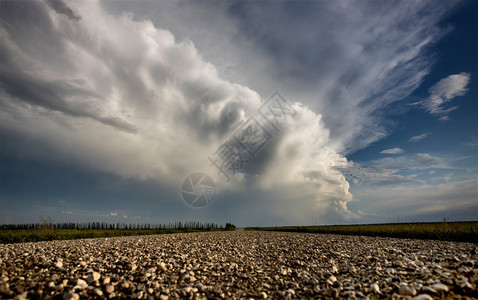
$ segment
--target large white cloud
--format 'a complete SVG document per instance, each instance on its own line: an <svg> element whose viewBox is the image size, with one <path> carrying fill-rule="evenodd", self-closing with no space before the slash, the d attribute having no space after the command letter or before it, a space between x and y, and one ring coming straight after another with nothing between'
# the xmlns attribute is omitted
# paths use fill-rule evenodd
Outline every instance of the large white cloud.
<svg viewBox="0 0 478 300"><path fill-rule="evenodd" d="M215 2L210 5L196 2L170 1L163 4L147 3L141 6L125 2L116 3L109 1L103 4L111 11L119 14L123 11L134 10L137 19L147 18L158 24L171 28L183 38L192 39L208 61L213 62L222 76L245 85L266 96L278 90L288 99L299 99L314 111L322 114L324 123L330 131L330 140L336 144L335 148L342 153L349 154L387 136L391 125L382 111L390 104L405 98L415 90L429 72L433 58L429 52L438 39L450 30L438 25L443 16L451 10L458 1L437 2L433 1L373 2L322 1L296 2L292 1L266 2Z"/></svg>
<svg viewBox="0 0 478 300"><path fill-rule="evenodd" d="M68 7L53 1L48 5L42 2L30 2L25 5L5 2L3 9L9 11L0 30L2 53L1 82L2 128L45 144L48 150L40 154L34 149L16 149L24 155L68 161L94 170L112 173L125 178L156 180L160 184L176 190L185 175L198 170L209 170L220 183L224 179L211 169L207 158L250 116L254 115L261 102L259 94L245 86L222 79L214 66L203 59L193 43L188 40L178 42L171 31L158 28L149 20L133 20L131 14L109 15L96 1L74 2ZM271 197L262 202L265 207L270 207L276 217L298 222L304 218L329 212L342 219L354 216L347 208L347 202L352 199L348 183L336 167L347 163L330 142L329 133L319 115L296 103L297 115L284 130L274 136L274 140L255 163L261 165L260 173L248 173L222 185L223 189L237 190L252 188Z"/></svg>

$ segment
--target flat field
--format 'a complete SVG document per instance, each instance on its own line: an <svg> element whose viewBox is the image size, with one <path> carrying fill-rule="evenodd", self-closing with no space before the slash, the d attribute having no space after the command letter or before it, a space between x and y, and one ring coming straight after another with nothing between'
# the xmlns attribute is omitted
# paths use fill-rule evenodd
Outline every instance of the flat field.
<svg viewBox="0 0 478 300"><path fill-rule="evenodd" d="M295 226L273 227L247 227L246 230L280 231L285 232L299 232L314 233L354 235L375 236L420 239L430 239L444 241L457 241L478 243L478 222L441 222L439 223L402 223L359 225L340 225L318 226Z"/></svg>

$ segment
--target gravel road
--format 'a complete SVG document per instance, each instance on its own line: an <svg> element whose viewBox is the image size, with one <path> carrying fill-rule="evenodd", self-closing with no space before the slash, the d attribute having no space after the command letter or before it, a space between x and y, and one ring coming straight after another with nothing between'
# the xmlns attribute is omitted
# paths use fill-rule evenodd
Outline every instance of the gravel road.
<svg viewBox="0 0 478 300"><path fill-rule="evenodd" d="M234 231L91 239L0 245L0 298L32 299L129 298L147 299L208 298L382 298L404 299L416 297L416 299L478 297L477 244L383 238L295 233Z"/></svg>

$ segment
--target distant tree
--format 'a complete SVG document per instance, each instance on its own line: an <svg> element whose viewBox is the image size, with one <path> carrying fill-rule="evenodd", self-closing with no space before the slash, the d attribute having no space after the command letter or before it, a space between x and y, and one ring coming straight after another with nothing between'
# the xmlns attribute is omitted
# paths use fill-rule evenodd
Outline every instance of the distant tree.
<svg viewBox="0 0 478 300"><path fill-rule="evenodd" d="M54 229L54 225L52 220L51 217L45 217L47 218L41 217L40 216L40 221L41 223L40 228L43 230L52 230Z"/></svg>
<svg viewBox="0 0 478 300"><path fill-rule="evenodd" d="M228 230L235 230L236 226L231 223L226 223L225 229Z"/></svg>

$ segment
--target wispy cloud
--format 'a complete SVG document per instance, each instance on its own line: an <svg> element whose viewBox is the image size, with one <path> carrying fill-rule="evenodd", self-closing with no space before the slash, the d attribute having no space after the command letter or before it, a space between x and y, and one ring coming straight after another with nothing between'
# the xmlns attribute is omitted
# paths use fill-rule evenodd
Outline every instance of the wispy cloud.
<svg viewBox="0 0 478 300"><path fill-rule="evenodd" d="M385 149L387 150L383 150L379 153L384 154L401 154L405 152L403 149L396 147L395 148Z"/></svg>
<svg viewBox="0 0 478 300"><path fill-rule="evenodd" d="M424 133L416 136L412 136L409 140L409 142L417 142L424 139L430 135L430 133Z"/></svg>
<svg viewBox="0 0 478 300"><path fill-rule="evenodd" d="M372 186L399 185L411 182L417 177L420 171L430 169L441 169L448 168L447 164L440 158L427 153L416 153L418 154L401 155L390 158L385 158L374 160L361 164L350 162L349 165L341 169L348 179L355 183L363 183ZM409 174L403 174L404 171Z"/></svg>
<svg viewBox="0 0 478 300"><path fill-rule="evenodd" d="M388 215L388 217L399 214L403 219L414 220L438 221L444 217L456 220L475 220L478 212L478 205L476 201L478 194L476 187L476 180L471 180L456 180L448 182L436 184L427 184L415 186L409 185L386 186L379 188L364 190L356 193L359 199L367 199L375 204L371 212Z"/></svg>
<svg viewBox="0 0 478 300"><path fill-rule="evenodd" d="M429 89L430 95L423 103L424 106L429 113L438 116L443 121L449 120L448 113L458 108L455 106L451 106L449 105L452 99L456 97L465 95L468 90L468 86L471 76L469 73L462 72L462 73L451 75L439 81Z"/></svg>

